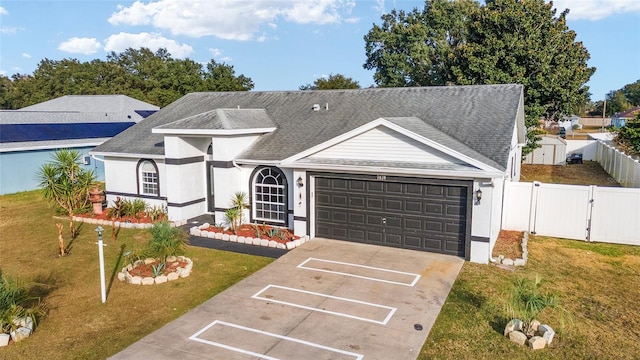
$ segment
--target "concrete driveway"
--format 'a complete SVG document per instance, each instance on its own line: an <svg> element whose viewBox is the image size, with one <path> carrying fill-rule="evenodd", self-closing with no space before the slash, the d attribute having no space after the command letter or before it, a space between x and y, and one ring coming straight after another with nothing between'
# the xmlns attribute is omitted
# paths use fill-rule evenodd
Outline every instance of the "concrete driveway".
<svg viewBox="0 0 640 360"><path fill-rule="evenodd" d="M117 354L111 359L398 359L416 359L423 344L463 264L463 259L450 256L324 239L315 239L293 250L264 268ZM194 271L205 271L195 264Z"/></svg>

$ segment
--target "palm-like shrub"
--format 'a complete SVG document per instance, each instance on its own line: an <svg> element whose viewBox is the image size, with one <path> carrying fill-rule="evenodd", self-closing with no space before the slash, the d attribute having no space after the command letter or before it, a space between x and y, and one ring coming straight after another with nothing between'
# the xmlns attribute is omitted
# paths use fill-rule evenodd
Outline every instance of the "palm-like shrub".
<svg viewBox="0 0 640 360"><path fill-rule="evenodd" d="M7 333L18 328L19 319L24 318L30 318L35 326L40 318L46 314L46 305L37 297L30 295L28 287L21 284L17 281L11 279L3 275L0 269L0 333Z"/></svg>
<svg viewBox="0 0 640 360"><path fill-rule="evenodd" d="M523 333L529 335L533 334L532 323L544 309L558 306L557 296L540 292L542 281L540 277L536 276L535 280L520 278L515 281L506 306L506 311L510 317L519 319L523 321L522 329Z"/></svg>
<svg viewBox="0 0 640 360"><path fill-rule="evenodd" d="M81 167L81 154L78 150L60 149L55 151L52 157L52 161L43 165L37 174L37 178L39 182L39 186L45 199L56 206L69 216L71 237L75 237L75 231L72 219L74 214L88 209L91 205L89 199L89 192L96 182L96 176L94 172L90 170L86 170Z"/></svg>
<svg viewBox="0 0 640 360"><path fill-rule="evenodd" d="M187 243L187 234L179 227L172 227L168 222L165 221L154 224L149 230L153 238L149 242L147 248L147 255L150 257L160 259L160 261L165 262L167 257L172 256L184 255Z"/></svg>

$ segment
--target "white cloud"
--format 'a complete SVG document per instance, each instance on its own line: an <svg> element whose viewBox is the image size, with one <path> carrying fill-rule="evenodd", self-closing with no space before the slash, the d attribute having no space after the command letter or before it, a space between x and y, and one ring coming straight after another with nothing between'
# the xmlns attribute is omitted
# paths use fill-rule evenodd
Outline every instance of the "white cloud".
<svg viewBox="0 0 640 360"><path fill-rule="evenodd" d="M120 32L122 33L112 35L104 41L105 45L103 50L108 51L122 52L128 48L132 48L136 49L141 47L145 47L155 51L160 48L166 48L174 58L184 58L193 52L193 48L189 45L179 43L174 40L166 38L157 33L150 33L144 32L136 34Z"/></svg>
<svg viewBox="0 0 640 360"><path fill-rule="evenodd" d="M0 15L8 15L9 13L5 8L0 6Z"/></svg>
<svg viewBox="0 0 640 360"><path fill-rule="evenodd" d="M215 58L220 61L227 62L232 60L232 58L228 56L221 56L223 52L221 49L215 48L210 48L209 51L213 56Z"/></svg>
<svg viewBox="0 0 640 360"><path fill-rule="evenodd" d="M347 23L353 24L354 23L358 23L360 20L360 18L356 17L349 17L351 18L346 18L344 21Z"/></svg>
<svg viewBox="0 0 640 360"><path fill-rule="evenodd" d="M22 53L22 57L25 58L30 59L32 56L30 54L26 53Z"/></svg>
<svg viewBox="0 0 640 360"><path fill-rule="evenodd" d="M194 37L213 36L224 39L245 41L254 39L256 34L260 32L261 27L265 26L276 29L276 19L281 18L287 21L304 24L310 23L319 24L337 23L344 21L344 14L349 13L356 3L351 0L255 0L235 1L213 0L157 0L144 3L138 0L129 6L118 6L118 10L107 20L114 25L151 25L158 29L168 30L175 35L184 35Z"/></svg>
<svg viewBox="0 0 640 360"><path fill-rule="evenodd" d="M25 29L21 27L6 27L2 26L4 27L0 27L0 33L5 34L13 34L19 32L17 31L22 31Z"/></svg>
<svg viewBox="0 0 640 360"><path fill-rule="evenodd" d="M579 20L583 19L590 20L597 20L616 14L633 13L640 14L640 1L636 0L555 0L553 3L555 8L558 10L557 15L567 8L571 10L566 18L573 20Z"/></svg>
<svg viewBox="0 0 640 360"><path fill-rule="evenodd" d="M63 42L58 46L58 50L71 53L80 53L86 55L96 53L100 49L101 45L97 39L93 38L83 38L73 37Z"/></svg>
<svg viewBox="0 0 640 360"><path fill-rule="evenodd" d="M6 70L0 70L0 75L5 76L6 76L7 72Z"/></svg>

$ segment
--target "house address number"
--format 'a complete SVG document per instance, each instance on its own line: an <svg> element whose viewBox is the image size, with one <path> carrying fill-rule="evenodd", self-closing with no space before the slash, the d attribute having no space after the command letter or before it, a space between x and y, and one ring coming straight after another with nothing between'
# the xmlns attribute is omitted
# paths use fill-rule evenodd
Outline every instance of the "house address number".
<svg viewBox="0 0 640 360"><path fill-rule="evenodd" d="M384 181L388 178L387 177L386 175L377 175L377 180Z"/></svg>

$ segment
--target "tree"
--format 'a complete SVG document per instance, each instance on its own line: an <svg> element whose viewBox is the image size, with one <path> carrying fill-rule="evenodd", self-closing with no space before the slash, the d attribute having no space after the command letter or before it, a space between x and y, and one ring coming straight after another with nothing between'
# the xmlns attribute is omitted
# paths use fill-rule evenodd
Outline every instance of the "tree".
<svg viewBox="0 0 640 360"><path fill-rule="evenodd" d="M394 11L388 15L383 16L383 27L376 26L365 36L367 60L363 67L376 70L374 77L379 86L422 86L426 85L519 83L524 85L526 123L530 142L523 151L525 155L536 147L536 129L540 117L555 120L579 110L580 105L588 100L588 88L585 84L596 69L587 66L589 54L583 44L575 41L575 33L567 28L565 19L568 9L557 16L552 4L547 4L542 0L487 0L484 6L469 0L427 0L423 12L416 10L409 14Z"/></svg>
<svg viewBox="0 0 640 360"><path fill-rule="evenodd" d="M39 182L39 186L45 199L62 210L69 216L69 223L71 236L72 240L76 235L73 223L73 218L74 214L81 210L86 209L90 205L89 198L89 192L97 180L94 171L83 169L80 165L81 154L78 150L60 149L55 151L52 157L52 161L43 165L37 175Z"/></svg>
<svg viewBox="0 0 640 360"><path fill-rule="evenodd" d="M638 112L634 118L627 121L626 125L619 130L615 140L624 149L631 155L640 155L640 112Z"/></svg>
<svg viewBox="0 0 640 360"><path fill-rule="evenodd" d="M341 89L359 89L360 87L359 83L351 78L345 76L341 74L331 74L326 78L322 77L315 80L313 84L309 84L303 85L298 88L301 90L318 90Z"/></svg>
<svg viewBox="0 0 640 360"><path fill-rule="evenodd" d="M89 62L81 62L76 59L51 60L47 59L42 60L32 75L13 75L11 79L0 76L0 106L4 109L16 109L65 95L122 94L163 107L176 100L187 93L199 91L247 91L253 89L254 84L251 78L241 75L236 76L235 71L232 66L217 63L212 59L204 69L201 64L190 59L174 59L166 49L160 49L154 52L147 48L134 49L130 48L120 53L111 52L105 60L95 59Z"/></svg>

